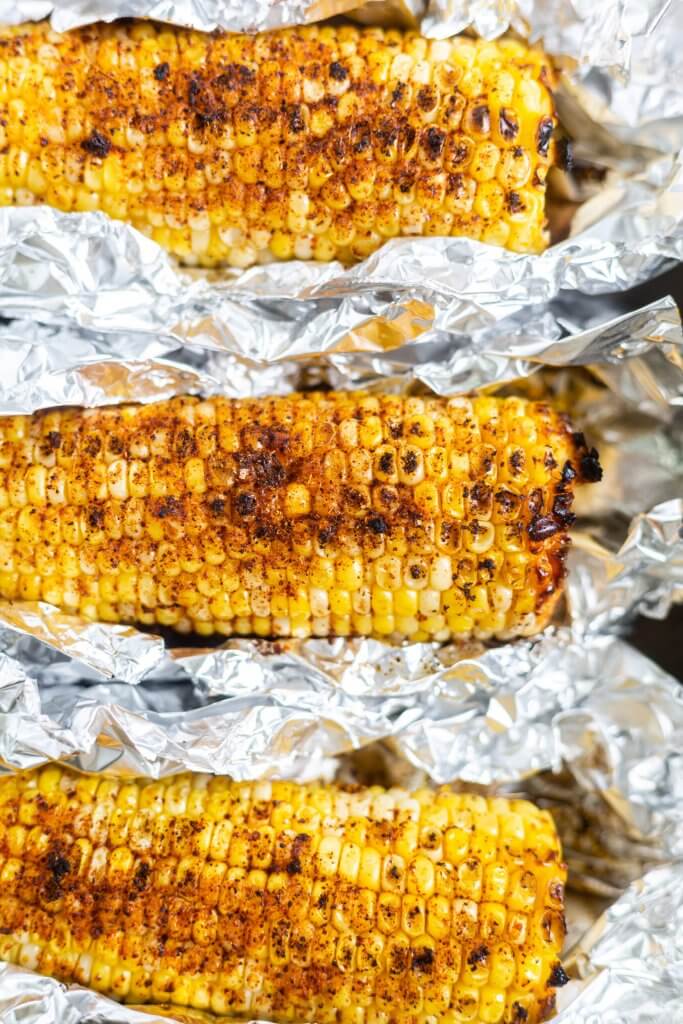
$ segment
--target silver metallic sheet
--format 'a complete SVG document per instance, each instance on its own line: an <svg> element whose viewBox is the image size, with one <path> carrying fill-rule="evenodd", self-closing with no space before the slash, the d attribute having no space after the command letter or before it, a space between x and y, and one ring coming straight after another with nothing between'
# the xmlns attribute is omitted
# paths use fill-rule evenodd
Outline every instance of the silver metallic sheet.
<svg viewBox="0 0 683 1024"><path fill-rule="evenodd" d="M371 257L352 267L296 261L210 273L181 269L158 246L129 227L99 214L62 214L46 207L0 209L0 307L5 315L111 331L143 331L191 343L204 336L249 362L308 356L340 346L359 346L380 335L384 349L409 341L431 329L471 334L524 310L533 318L542 310L552 323L552 311L542 309L566 289L594 295L624 289L650 277L670 260L683 258L683 24L677 4L661 0L604 0L600 3L557 0L434 0L452 5L453 21L438 24L444 33L470 24L490 36L509 24L544 39L551 52L576 56L580 65L565 72L557 103L580 158L611 169L605 180L575 213L570 236L540 256L522 256L463 238L394 238ZM243 4L228 0L161 0L148 12L200 28L221 22L234 27L231 14L246 13L251 27L267 23L270 16L284 20L323 16L344 6L343 1ZM0 19L38 16L53 7L60 26L130 11L130 4L80 0L41 4L40 0L0 0ZM422 27L437 32L437 18L433 11Z"/></svg>
<svg viewBox="0 0 683 1024"><path fill-rule="evenodd" d="M427 0L427 13L421 26L428 35L444 38L469 28L487 38L495 38L511 28L534 40L541 39L550 53L571 57L582 66L605 69L625 75L632 69L634 52L656 33L668 12L677 7L678 0L596 0L484 0Z"/></svg>
<svg viewBox="0 0 683 1024"><path fill-rule="evenodd" d="M306 700L306 681L283 672L278 695L209 702L198 688L181 696L179 686L97 687L97 692L73 682L38 686L17 661L0 658L0 755L6 766L27 767L58 756L82 770L158 776L185 769L229 772L237 778L262 776L333 777L336 755L372 742L379 734L389 738L394 753L383 760L393 779L405 779L404 757L436 780L453 779L521 792L526 778L536 799L552 800L569 772L573 807L591 822L596 890L616 851L623 861L663 862L638 880L599 918L591 902L581 904L569 896L569 933L580 938L564 956L573 981L562 991L558 1024L644 1024L663 1019L674 1021L683 996L679 942L683 921L683 696L677 683L617 637L576 638L567 630L530 642L504 647L454 665L437 697L357 702L353 730L347 707L327 701L312 715L315 693ZM10 966L0 965L0 1023L104 1022L139 1024L149 1019L93 993L64 987ZM571 824L558 811L557 818L570 864L579 863Z"/></svg>
<svg viewBox="0 0 683 1024"><path fill-rule="evenodd" d="M602 402L599 409L604 418L623 413L623 402L665 423L671 420L676 408L683 406L683 340L679 315L673 298L663 298L642 309L605 321L589 302L558 306L555 317L521 315L472 333L431 331L419 335L419 308L407 324L400 318L380 329L375 321L366 335L361 326L349 336L343 327L322 338L304 336L294 350L277 347L281 339L276 328L263 362L235 357L229 338L219 338L205 324L185 346L179 338L134 330L115 335L93 329L59 328L21 319L0 327L3 373L0 377L0 415L27 412L56 405L81 404L92 406L128 401L152 401L189 391L239 396L280 393L322 379L336 387L378 387L393 390L420 383L438 394L446 395L530 376L545 368L593 366L616 396L614 407ZM581 411L592 423L598 410L587 408ZM393 343L385 345L384 334L390 334ZM419 341L410 340L414 327Z"/></svg>
<svg viewBox="0 0 683 1024"><path fill-rule="evenodd" d="M258 368L239 363L204 339L176 349L144 335L115 336L88 331L79 332L16 321L0 329L0 350L7 352L8 373L0 385L0 415L79 401L91 405L128 400L150 400L187 390L251 394L290 389L321 378L337 386L373 385L398 389L424 382L443 394L479 386L502 385L520 376L528 378L517 387L569 401L574 422L601 451L605 472L601 486L580 491L576 507L584 521L571 554L568 595L573 629L587 631L617 628L638 610L660 617L683 593L683 503L674 499L683 493L683 340L678 312L671 300L663 299L646 308L560 339L507 335L496 328L472 340L444 335L437 342L405 347L404 363L367 353L341 353L314 367L291 360ZM0 650L10 651L18 636L34 642L21 653L24 663L73 659L85 674L131 682L181 669L216 694L249 694L276 686L286 666L324 693L375 696L432 690L444 666L463 654L456 646L410 645L398 648L375 641L296 641L276 644L234 639L206 653L168 651L157 637L129 626L87 624L46 604L14 602L0 605ZM413 358L424 346L429 356L419 364ZM581 369L589 366L597 384Z"/></svg>
<svg viewBox="0 0 683 1024"><path fill-rule="evenodd" d="M510 318L523 309L531 320L541 311L552 321L552 311L543 308L566 289L595 295L625 289L655 274L667 261L683 258L683 166L681 154L658 157L645 171L626 178L615 173L574 219L576 233L539 256L521 255L467 239L442 237L392 239L370 258L352 267L296 261L266 264L239 273L227 270L209 274L181 269L154 243L130 227L98 213L64 214L47 207L0 208L0 306L5 316L112 332L142 332L191 344L204 338L251 363L312 356L321 350L368 344L367 335L380 337L384 348L392 347L432 330L472 334L499 322L507 330Z"/></svg>
<svg viewBox="0 0 683 1024"><path fill-rule="evenodd" d="M253 32L315 22L329 17L351 13L362 22L414 25L424 13L427 0L365 0L361 4L356 0L239 0L117 0L113 3L109 0L0 0L0 22L15 24L25 21L50 18L52 26L60 32L97 21L111 22L119 18L146 18L210 32L219 29L237 32Z"/></svg>

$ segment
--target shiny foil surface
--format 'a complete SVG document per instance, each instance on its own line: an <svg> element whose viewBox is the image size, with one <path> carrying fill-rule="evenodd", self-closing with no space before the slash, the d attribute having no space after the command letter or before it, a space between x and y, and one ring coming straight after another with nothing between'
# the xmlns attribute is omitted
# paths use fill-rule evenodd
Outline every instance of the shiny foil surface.
<svg viewBox="0 0 683 1024"><path fill-rule="evenodd" d="M361 386L396 390L425 385L444 395L478 387L514 388L530 396L551 396L600 450L604 466L604 482L578 497L579 524L569 562L568 613L564 621L582 632L613 630L639 610L662 617L672 601L683 597L683 500L683 341L679 316L671 300L664 299L644 309L559 339L505 336L496 328L473 340L443 335L421 363L413 361L423 343L393 350L388 360L364 351L339 354L314 364L289 361L235 374L236 358L199 338L190 346L168 344L142 335L116 336L15 321L0 330L0 347L5 352L6 376L0 388L0 413L28 412L60 404L98 405L129 400L150 401L182 392L260 394L327 382L338 388ZM228 641L206 653L168 651L160 638L128 626L83 622L41 602L0 605L0 625L9 644L17 633L103 677L134 683L173 666L205 679L211 693L249 694L278 682L288 660L294 674L305 672L309 684L320 679L323 689L370 697L410 690L419 678L422 691L432 690L443 656L452 660L463 652L452 646L413 645L395 647L375 641Z"/></svg>
<svg viewBox="0 0 683 1024"><path fill-rule="evenodd" d="M355 778L380 764L386 778L408 785L425 779L457 778L502 792L523 793L553 809L562 837L573 889L567 900L570 945L564 957L572 981L562 992L558 1024L646 1024L675 1016L683 1001L680 934L683 921L683 700L678 683L617 637L576 637L567 629L534 641L505 647L452 665L426 706L409 695L370 702L341 696L316 709L316 691L300 676L285 672L271 694L209 702L201 684L85 685L65 679L39 685L13 657L0 660L0 754L6 764L25 767L57 756L84 770L157 776L185 769L229 772L237 778L275 776ZM141 1022L156 1019L154 1006L141 1015L91 992L65 987L12 966L0 965L0 1021L4 1024L51 1022ZM366 747L365 763L337 762L334 756L384 735L383 748ZM164 1019L191 1020L191 1013L164 1007Z"/></svg>
<svg viewBox="0 0 683 1024"><path fill-rule="evenodd" d="M105 0L0 0L0 21L11 24L49 18L56 31L64 31L97 21L111 21L125 17L143 17L209 32L218 29L249 33L318 21L325 18L353 12L364 22L387 22L412 24L425 13L426 0L367 0L360 8L357 0L251 0L250 4L239 0L117 0L113 3Z"/></svg>
<svg viewBox="0 0 683 1024"><path fill-rule="evenodd" d="M107 331L140 331L188 343L205 336L251 363L300 357L372 340L387 349L445 330L471 334L499 323L513 331L519 310L535 319L541 311L550 325L560 325L553 301L568 289L591 295L625 289L650 277L670 260L683 258L683 28L676 4L661 0L605 0L600 4L557 0L435 0L447 6L432 9L419 25L426 32L445 35L469 26L491 36L510 26L543 41L564 69L556 103L581 165L603 169L604 176L564 180L556 209L549 211L559 239L542 255L521 255L464 238L395 238L356 266L296 261L258 265L247 270L193 271L180 267L151 240L102 214L63 214L46 207L0 208L0 302L5 315ZM230 0L163 0L147 4L143 13L197 28L256 28L323 17L350 7L338 0L237 4ZM0 21L36 18L51 12L58 28L131 12L130 2L104 3L99 0L0 0ZM367 4L364 10L394 24L421 11L415 0Z"/></svg>
<svg viewBox="0 0 683 1024"><path fill-rule="evenodd" d="M416 361L422 343L386 353L369 348L332 354L314 363L287 359L264 366L246 364L208 339L198 338L191 346L137 332L124 336L16 321L4 326L0 339L9 373L0 390L1 412L27 412L57 404L145 401L185 391L255 394L321 383L401 389L429 386L445 394L467 387L519 388L530 394L550 394L601 449L606 479L582 504L571 558L565 616L538 638L486 648L481 644L396 646L372 639L269 642L234 639L215 647L168 648L161 639L127 626L85 624L44 604L6 604L0 610L0 756L5 768L26 768L56 757L84 770L158 777L183 770L226 772L234 777L367 778L374 772L407 785L427 778L526 794L554 809L575 891L569 901L570 944L566 958L573 981L563 991L559 1024L637 1024L674 1016L683 999L678 931L683 908L679 875L683 851L683 702L680 685L618 636L636 609L660 618L683 593L683 338L676 306L666 298L634 313L577 332L567 316L562 331L542 323L506 337L497 327L470 340L443 332ZM0 967L0 1022L137 1022L151 1015L4 965ZM192 1020L186 1011L150 1008L167 1019Z"/></svg>
<svg viewBox="0 0 683 1024"><path fill-rule="evenodd" d="M323 384L396 390L429 388L443 395L481 387L552 395L600 450L604 482L580 496L564 613L542 637L486 648L479 644L394 646L377 640L225 641L217 647L168 647L161 638L126 626L84 623L45 604L0 606L0 760L7 771L61 758L81 770L157 777L184 770L228 773L235 777L384 778L406 784L432 779L526 794L554 811L570 870L568 969L572 982L562 990L557 1024L658 1024L683 1020L683 707L681 686L621 638L637 611L660 619L683 594L683 335L672 299L611 320L603 295L645 279L671 259L683 257L683 25L673 0L391 0L367 4L363 17L407 24L422 16L421 30L438 37L470 27L490 37L511 28L543 41L565 68L558 103L580 159L608 170L597 188L567 186L571 200L581 200L568 237L539 257L516 255L464 239L396 239L358 267L291 262L211 274L180 268L146 237L99 214L66 215L41 207L0 210L0 353L0 414L26 413L56 405L151 401L186 392L256 396ZM0 0L0 21L51 17L57 29L137 13L201 29L251 30L301 23L350 10L345 0L140 0ZM125 1008L97 995L0 963L0 1024L145 1024L151 1020L197 1020L186 1011Z"/></svg>

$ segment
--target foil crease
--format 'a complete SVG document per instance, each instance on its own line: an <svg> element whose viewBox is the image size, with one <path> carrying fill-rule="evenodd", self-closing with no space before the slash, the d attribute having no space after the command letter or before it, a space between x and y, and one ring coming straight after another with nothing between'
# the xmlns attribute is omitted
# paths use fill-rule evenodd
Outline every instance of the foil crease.
<svg viewBox="0 0 683 1024"><path fill-rule="evenodd" d="M15 24L30 20L49 18L55 31L65 31L98 21L110 22L122 18L145 18L209 32L219 29L248 33L310 23L334 16L350 14L365 23L394 23L414 25L424 13L426 0L367 0L359 6L358 0L255 0L247 5L240 0L118 0L113 4L106 0L0 0L0 22Z"/></svg>
<svg viewBox="0 0 683 1024"><path fill-rule="evenodd" d="M444 35L468 27L492 36L510 26L539 39L565 64L558 108L580 160L610 169L606 177L577 208L569 236L539 256L515 254L465 238L393 238L371 257L352 267L296 261L211 273L183 270L151 240L101 214L62 214L47 207L0 209L0 301L5 315L116 332L141 331L191 343L204 336L249 363L315 355L316 351L381 342L386 349L398 344L406 329L411 339L431 330L475 333L524 310L533 317L567 289L598 295L629 288L683 256L683 91L681 84L682 25L671 0L607 0L601 4L550 0L434 0L421 30ZM97 0L0 0L0 20L20 20L50 13L59 28L134 11L202 29L260 27L327 16L350 9L345 0L297 0L246 5L227 0L148 0L144 7L121 0L113 5ZM361 13L375 12L394 23L421 14L420 0L397 0L392 4L370 2Z"/></svg>
<svg viewBox="0 0 683 1024"><path fill-rule="evenodd" d="M678 312L669 298L640 310L557 340L506 336L496 329L474 340L445 335L437 342L405 347L402 358L343 352L316 366L291 360L235 374L235 358L198 339L191 349L138 334L118 337L90 331L77 332L18 321L7 325L0 337L9 372L0 386L0 414L25 412L77 400L88 404L148 400L182 392L260 394L318 382L337 386L379 386L399 390L423 383L444 394L476 387L502 386L521 377L527 394L553 394L564 405L569 403L576 427L585 430L604 456L605 477L595 496L578 494L584 528L577 530L570 562L568 623L585 632L617 629L638 611L660 618L672 602L683 597L683 503L673 497L683 493L683 340ZM40 602L12 602L0 606L0 650L9 651L24 637L23 660L74 661L84 673L134 684L147 677L181 670L215 694L243 694L276 689L284 673L302 673L319 693L370 697L434 691L445 667L470 650L421 644L398 647L371 640L263 642L234 639L208 650L168 651L160 638L129 626L86 623ZM424 346L428 358L416 363L413 356ZM623 517L634 518L629 532Z"/></svg>
<svg viewBox="0 0 683 1024"><path fill-rule="evenodd" d="M47 207L9 207L0 209L0 301L5 316L118 333L141 332L191 345L203 339L250 363L315 356L318 352L380 344L389 350L400 343L402 333L428 340L431 332L450 331L469 336L498 323L503 330L516 328L514 316L523 310L531 320L541 311L553 324L553 308L543 309L566 290L598 295L631 287L660 271L667 261L683 259L683 166L681 153L660 156L643 172L627 177L614 172L597 194L582 206L574 220L574 234L539 255L521 255L461 237L394 238L361 263L351 267L296 261L266 264L239 273L226 270L212 274L180 269L155 243L124 223L114 222L101 213L65 214Z"/></svg>
<svg viewBox="0 0 683 1024"><path fill-rule="evenodd" d="M676 7L676 0L622 0L618 2L593 3L588 0L530 0L428 0L427 11L422 27L426 34L442 39L470 28L485 38L495 38L511 28L535 40L542 40L549 52L573 58L579 64L625 76L631 68L633 51L656 32L666 14Z"/></svg>
<svg viewBox="0 0 683 1024"><path fill-rule="evenodd" d="M190 696L175 685L89 688L75 682L40 686L14 658L0 657L0 757L8 767L27 767L58 757L83 770L157 777L185 769L227 772L237 777L332 777L338 768L334 756L368 744L382 734L391 747L385 760L391 778L404 782L406 760L437 782L447 778L519 793L530 778L536 798L551 800L570 774L572 810L585 809L591 832L592 869L597 885L602 870L615 890L611 859L661 864L639 876L601 917L589 903L580 915L571 897L568 906L571 932L581 936L565 957L572 981L563 991L558 1024L639 1024L675 1016L683 1001L683 979L680 973L680 929L683 922L683 696L677 682L616 636L576 637L568 629L530 642L504 647L453 665L446 689L429 700L357 701L356 731L335 723L336 707L326 703L312 716L305 679L291 680L288 703L262 695L211 702L197 685ZM155 1017L154 1006L143 1016L91 992L63 986L4 963L0 967L0 1022L9 1024L49 1021L142 1023ZM571 826L558 810L557 819L571 866L577 858ZM285 672L280 699L289 687Z"/></svg>

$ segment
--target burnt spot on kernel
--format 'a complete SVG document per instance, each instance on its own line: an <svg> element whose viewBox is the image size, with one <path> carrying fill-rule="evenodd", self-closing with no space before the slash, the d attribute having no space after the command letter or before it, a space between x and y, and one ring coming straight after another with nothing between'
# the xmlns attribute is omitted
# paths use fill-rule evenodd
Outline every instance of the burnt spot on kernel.
<svg viewBox="0 0 683 1024"><path fill-rule="evenodd" d="M132 880L133 888L139 892L146 888L151 874L151 870L150 866L147 862L141 861L138 865Z"/></svg>
<svg viewBox="0 0 683 1024"><path fill-rule="evenodd" d="M525 209L525 205L519 193L513 190L507 193L506 202L507 210L512 214L520 213Z"/></svg>
<svg viewBox="0 0 683 1024"><path fill-rule="evenodd" d="M551 516L544 516L536 515L529 524L527 531L530 538L533 542L541 542L549 538L562 531L564 526Z"/></svg>
<svg viewBox="0 0 683 1024"><path fill-rule="evenodd" d="M61 882L63 878L67 875L71 867L70 863L67 858L57 851L51 851L46 858L46 864L52 876L57 882Z"/></svg>
<svg viewBox="0 0 683 1024"><path fill-rule="evenodd" d="M583 481L591 483L601 481L603 476L603 471L599 459L599 454L595 448L591 448L581 456L580 464L581 470L581 474Z"/></svg>
<svg viewBox="0 0 683 1024"><path fill-rule="evenodd" d="M391 104L394 105L401 102L405 95L406 91L406 86L404 82L399 82L394 88L391 95Z"/></svg>
<svg viewBox="0 0 683 1024"><path fill-rule="evenodd" d="M548 156L549 147L554 127L552 118L546 117L540 121L536 136L536 146L538 154L543 157Z"/></svg>
<svg viewBox="0 0 683 1024"><path fill-rule="evenodd" d="M556 988L565 986L569 982L569 978L561 964L558 962L552 969L549 979L548 984L551 987Z"/></svg>
<svg viewBox="0 0 683 1024"><path fill-rule="evenodd" d="M502 108L499 114L499 130L501 137L508 141L513 140L517 135L519 131L519 126L516 115L514 111L506 108Z"/></svg>
<svg viewBox="0 0 683 1024"><path fill-rule="evenodd" d="M63 893L62 882L71 869L71 865L68 859L58 850L52 850L47 855L45 859L45 865L49 874L42 890L42 894L46 902L54 902L61 898Z"/></svg>
<svg viewBox="0 0 683 1024"><path fill-rule="evenodd" d="M512 1005L512 1015L510 1024L524 1024L528 1019L528 1010L519 1003L515 1001Z"/></svg>
<svg viewBox="0 0 683 1024"><path fill-rule="evenodd" d="M52 450L56 450L61 447L62 439L61 433L57 431L50 431L46 436L46 440L48 447Z"/></svg>
<svg viewBox="0 0 683 1024"><path fill-rule="evenodd" d="M242 492L235 497L235 509L240 516L244 516L253 515L257 507L257 502L256 498L253 494L246 492Z"/></svg>
<svg viewBox="0 0 683 1024"><path fill-rule="evenodd" d="M561 478L563 484L571 483L576 477L576 472L571 462L568 459L563 466Z"/></svg>
<svg viewBox="0 0 683 1024"><path fill-rule="evenodd" d="M94 507L89 510L87 517L89 526L94 529L98 529L102 527L104 523L104 510L98 507Z"/></svg>
<svg viewBox="0 0 683 1024"><path fill-rule="evenodd" d="M412 969L425 973L429 973L434 963L435 958L433 949L429 947L413 950L412 957Z"/></svg>
<svg viewBox="0 0 683 1024"><path fill-rule="evenodd" d="M552 511L553 516L566 526L571 526L576 520L575 514L570 510L573 502L573 493L560 492L555 495L553 502Z"/></svg>
<svg viewBox="0 0 683 1024"><path fill-rule="evenodd" d="M550 896L554 900L560 902L563 900L564 894L564 886L562 882L558 881L552 883L549 889Z"/></svg>
<svg viewBox="0 0 683 1024"><path fill-rule="evenodd" d="M173 496L168 496L157 501L152 514L161 519L178 516L182 514L182 504L181 500Z"/></svg>
<svg viewBox="0 0 683 1024"><path fill-rule="evenodd" d="M411 474L415 472L417 468L418 462L416 452L410 451L403 456L402 461L403 471L407 474Z"/></svg>
<svg viewBox="0 0 683 1024"><path fill-rule="evenodd" d="M490 131L490 114L489 107L485 104L480 104L471 109L470 117L472 124L478 132L485 134Z"/></svg>
<svg viewBox="0 0 683 1024"><path fill-rule="evenodd" d="M393 473L394 466L393 453L386 451L380 457L378 465L381 472L387 474Z"/></svg>
<svg viewBox="0 0 683 1024"><path fill-rule="evenodd" d="M297 105L291 111L289 117L289 126L291 131L295 133L301 133L305 128L305 123L301 107Z"/></svg>
<svg viewBox="0 0 683 1024"><path fill-rule="evenodd" d="M519 507L521 499L518 495L508 490L502 488L495 493L495 500L502 514L507 514L512 512Z"/></svg>
<svg viewBox="0 0 683 1024"><path fill-rule="evenodd" d="M334 61L329 66L329 73L332 78L337 81L344 81L348 76L348 71L340 62Z"/></svg>
<svg viewBox="0 0 683 1024"><path fill-rule="evenodd" d="M441 156L444 147L445 139L445 133L436 127L432 126L423 134L422 141L423 146L431 159L436 159Z"/></svg>
<svg viewBox="0 0 683 1024"><path fill-rule="evenodd" d="M389 533L389 527L385 518L381 514L370 518L367 522L368 527L371 532L376 535L381 535Z"/></svg>
<svg viewBox="0 0 683 1024"><path fill-rule="evenodd" d="M517 449L511 453L509 460L510 466L514 473L519 473L523 467L524 463L524 454L521 449Z"/></svg>
<svg viewBox="0 0 683 1024"><path fill-rule="evenodd" d="M213 84L221 89L235 90L241 88L255 81L256 75L254 70L245 65L232 63L218 76L213 80Z"/></svg>
<svg viewBox="0 0 683 1024"><path fill-rule="evenodd" d="M486 945L482 944L471 951L468 956L467 962L470 967L476 967L477 965L486 961L489 955L489 950Z"/></svg>
<svg viewBox="0 0 683 1024"><path fill-rule="evenodd" d="M165 81L168 77L170 69L168 62L162 62L154 68L154 72L153 72L155 80L159 82Z"/></svg>
<svg viewBox="0 0 683 1024"><path fill-rule="evenodd" d="M81 142L81 148L91 155L103 159L108 155L112 148L112 142L100 131L94 128L87 138Z"/></svg>

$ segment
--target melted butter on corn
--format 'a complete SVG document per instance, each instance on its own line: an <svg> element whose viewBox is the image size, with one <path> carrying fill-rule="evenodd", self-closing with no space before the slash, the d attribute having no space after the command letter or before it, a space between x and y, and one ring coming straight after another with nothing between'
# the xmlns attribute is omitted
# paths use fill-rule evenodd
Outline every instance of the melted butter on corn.
<svg viewBox="0 0 683 1024"><path fill-rule="evenodd" d="M441 235L467 236L524 253L546 248L545 179L554 158L552 72L544 53L514 40L426 40L413 32L321 24L257 35L203 34L145 22L129 22L56 33L45 23L0 29L0 204L46 203L63 211L100 211L129 222L186 262L241 267L275 259L360 260L394 236Z"/></svg>
<svg viewBox="0 0 683 1024"><path fill-rule="evenodd" d="M566 872L551 816L525 801L425 790L342 789L285 782L232 783L226 779L184 775L160 782L83 777L53 764L41 770L0 779L0 958L69 982L78 982L126 1002L171 1004L233 1017L328 1024L535 1024L552 1013L555 987L567 980L558 960L564 937L563 894Z"/></svg>
<svg viewBox="0 0 683 1024"><path fill-rule="evenodd" d="M550 406L518 399L370 396L360 392L298 395L247 400L178 398L145 406L59 410L28 417L0 418L0 596L6 599L42 600L89 619L174 627L177 631L288 637L370 635L417 640L528 635L544 627L560 594L574 482L599 477L596 456Z"/></svg>

